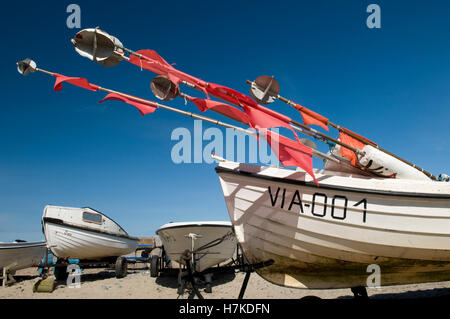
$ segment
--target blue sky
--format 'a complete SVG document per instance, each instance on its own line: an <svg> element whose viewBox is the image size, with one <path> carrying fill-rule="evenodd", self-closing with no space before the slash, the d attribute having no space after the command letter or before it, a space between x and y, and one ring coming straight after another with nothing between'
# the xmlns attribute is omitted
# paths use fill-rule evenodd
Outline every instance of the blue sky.
<svg viewBox="0 0 450 319"><path fill-rule="evenodd" d="M281 94L328 117L332 121L369 138L389 150L435 174L450 172L450 42L448 38L450 3L446 1L275 1L174 1L170 2L144 1L105 1L11 2L3 4L0 14L2 31L0 130L0 240L42 240L40 220L44 205L90 206L114 218L132 235L152 237L159 226L170 221L209 220L229 220L214 164L173 164L170 155L175 142L170 140L171 132L178 127L193 128L193 120L162 110L143 117L133 108L117 102L97 103L104 95L67 85L62 92L53 92L53 79L40 74L23 77L16 72L15 62L27 57L33 58L41 68L71 76L82 76L99 85L154 99L148 87L154 74L125 63L113 68L103 68L77 55L69 41L78 30L66 27L66 8L71 2L81 6L81 28L99 27L116 36L130 49L154 49L169 62L186 73L248 93L247 79L254 79L260 75L275 75L281 86ZM381 29L368 29L366 7L373 2L381 7ZM300 115L278 101L270 106L300 121ZM180 100L168 103L188 110L196 109Z"/></svg>

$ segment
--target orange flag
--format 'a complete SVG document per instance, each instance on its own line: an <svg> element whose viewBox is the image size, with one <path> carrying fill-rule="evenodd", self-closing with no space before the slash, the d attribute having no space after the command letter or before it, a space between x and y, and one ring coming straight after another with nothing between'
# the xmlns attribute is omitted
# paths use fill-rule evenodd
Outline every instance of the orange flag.
<svg viewBox="0 0 450 319"><path fill-rule="evenodd" d="M357 149L361 150L368 144L376 145L376 144L365 138L349 130L342 128L339 132L340 140L344 143ZM356 154L352 151L344 147L341 147L341 152L343 157L348 157L353 165L357 165L357 159ZM347 132L359 137L361 139L367 141L367 143L364 143L346 133Z"/></svg>
<svg viewBox="0 0 450 319"><path fill-rule="evenodd" d="M329 130L327 125L328 123L328 119L319 114L312 111L296 103L295 107L301 114L305 125L316 125L320 126L326 130L328 131Z"/></svg>

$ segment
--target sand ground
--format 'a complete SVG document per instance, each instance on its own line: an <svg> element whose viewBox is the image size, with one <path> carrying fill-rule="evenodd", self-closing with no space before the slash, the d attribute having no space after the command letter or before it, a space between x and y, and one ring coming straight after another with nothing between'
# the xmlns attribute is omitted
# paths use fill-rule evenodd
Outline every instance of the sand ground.
<svg viewBox="0 0 450 319"><path fill-rule="evenodd" d="M47 299L92 299L127 298L138 299L142 298L151 299L186 299L194 297L192 291L186 290L184 294L179 296L177 291L178 283L176 273L162 275L156 278L150 276L148 268L141 265L129 265L128 274L125 278L119 279L115 278L115 272L111 269L91 269L83 270L80 288L69 288L65 282L58 282L55 290L51 293L33 293L32 289L35 282L39 280L36 268L30 268L16 272L17 282L10 286L4 288L0 286L0 299L42 298ZM306 296L315 296L325 299L331 299L354 298L350 289L312 290L296 289L291 289L275 285L268 282L255 273L252 273L244 298L249 299L299 299ZM384 298L395 299L441 297L450 297L450 281L445 282L375 288L368 288L367 291L370 298L375 299ZM237 298L242 284L244 280L245 274L240 272L215 275L212 287L212 293L205 293L203 284L199 285L200 291L205 299L211 298L218 299L233 299Z"/></svg>

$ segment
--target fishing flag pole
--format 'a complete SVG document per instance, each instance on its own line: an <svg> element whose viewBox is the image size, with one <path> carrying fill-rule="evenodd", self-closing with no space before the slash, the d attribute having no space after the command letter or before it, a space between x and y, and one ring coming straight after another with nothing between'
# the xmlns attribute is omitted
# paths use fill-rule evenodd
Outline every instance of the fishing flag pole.
<svg viewBox="0 0 450 319"><path fill-rule="evenodd" d="M178 83L181 83L204 92L209 93L219 98L248 110L256 112L260 111L265 112L272 112L269 116L280 115L273 111L262 107L258 105L248 97L238 92L228 88L220 86L216 89L214 85L180 71L174 68L162 58L154 50L146 50L134 51L123 46L121 42L116 38L101 30L96 29L85 29L78 32L72 40L75 50L81 55L104 66L112 66L104 64L112 59L115 65L125 58L129 62L151 71L160 75L154 78L151 83L151 87L152 91L157 98L164 101L172 100L177 96L187 97L179 91ZM309 132L308 136L313 136L323 141L328 141L342 146L352 151L358 155L364 156L365 153L360 150L300 123L289 119L289 124L291 128L302 133ZM139 59L126 58L124 54L126 52Z"/></svg>
<svg viewBox="0 0 450 319"><path fill-rule="evenodd" d="M411 163L381 148L376 144L352 132L329 121L322 116L279 95L279 85L273 77L263 76L252 82L246 81L252 85L251 94L254 100L241 93L226 87L204 81L176 69L153 50L146 50L134 51L127 48L116 38L99 29L83 29L71 40L77 52L81 55L104 66L113 66L124 60L158 74L151 82L152 91L159 100L168 101L180 95L179 85L180 83L204 92L209 100L209 94L242 108L248 116L250 126L257 129L269 129L273 127L287 127L293 131L297 141L301 144L295 130L314 137L331 145L339 145L343 147L342 151L346 153L343 157L349 158L353 168L360 169L359 160L366 155L361 145L370 145L418 170L432 179L437 179L434 175ZM269 104L277 99L282 101L298 109L303 117L304 124L295 121L290 118L256 103ZM331 137L307 126L313 124L317 124L328 130L329 125L339 130L341 138L337 139ZM128 53L131 57L126 57L124 53ZM263 78L262 84L256 85Z"/></svg>
<svg viewBox="0 0 450 319"><path fill-rule="evenodd" d="M55 77L62 77L61 83L57 80L58 85L55 85L55 90L59 90L58 86L65 82L94 91L101 91L109 93L101 102L110 99L112 100L117 99L116 96L123 98L125 102L133 105L139 109L143 115L153 112L153 111L144 112L136 103L140 103L155 108L160 108L209 123L228 128L253 136L257 137L258 133L252 130L246 129L211 118L194 113L185 111L142 98L137 97L118 91L102 87L89 82L83 78L73 78L64 76L60 74L43 69L37 67L36 63L30 59L26 59L17 63L19 73L26 76L31 73L38 72ZM336 163L340 163L339 160L312 148L312 155L319 158L329 160ZM185 98L190 96L184 94Z"/></svg>
<svg viewBox="0 0 450 319"><path fill-rule="evenodd" d="M367 144L391 156L416 169L423 173L432 179L437 181L437 177L431 173L404 159L382 148L375 143L345 128L334 123L314 112L280 95L279 96L280 87L277 81L273 77L265 76L260 76L253 82L248 80L245 82L251 86L250 93L255 100L261 103L266 104L271 103L277 99L287 104L301 112L305 112L307 117L308 116L316 117L318 121L330 126L336 129L340 132L345 133L363 144ZM303 127L298 122L294 124ZM351 150L356 151L354 149L343 146Z"/></svg>

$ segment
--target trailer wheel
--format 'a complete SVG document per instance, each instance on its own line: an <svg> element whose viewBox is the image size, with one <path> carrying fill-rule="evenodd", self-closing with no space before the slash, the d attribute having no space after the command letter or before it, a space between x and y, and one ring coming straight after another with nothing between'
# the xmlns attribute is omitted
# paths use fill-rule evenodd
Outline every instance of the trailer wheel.
<svg viewBox="0 0 450 319"><path fill-rule="evenodd" d="M54 275L57 281L66 281L68 277L67 269L67 265L63 266L57 266L64 262L63 260L58 258L55 265L54 270Z"/></svg>
<svg viewBox="0 0 450 319"><path fill-rule="evenodd" d="M155 256L152 256L150 264L150 273L151 277L158 277L159 271L159 260L160 260L159 256L153 255Z"/></svg>
<svg viewBox="0 0 450 319"><path fill-rule="evenodd" d="M125 258L123 257L118 257L116 261L116 262L115 266L116 278L124 278L127 274L127 262Z"/></svg>

